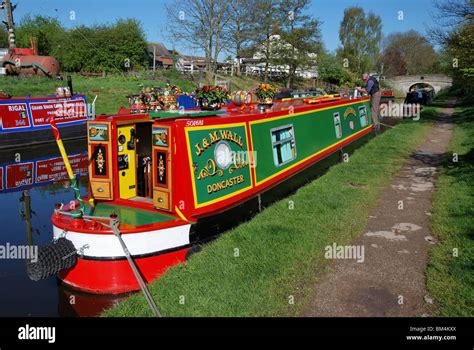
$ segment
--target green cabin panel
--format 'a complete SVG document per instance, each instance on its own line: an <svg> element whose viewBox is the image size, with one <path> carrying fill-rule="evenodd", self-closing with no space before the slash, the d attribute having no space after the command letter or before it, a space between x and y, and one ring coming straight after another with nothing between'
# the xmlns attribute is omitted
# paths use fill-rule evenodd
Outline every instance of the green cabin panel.
<svg viewBox="0 0 474 350"><path fill-rule="evenodd" d="M250 131L252 136L253 148L256 152L256 178L257 184L271 176L285 169L350 136L367 127L372 123L370 115L370 106L368 102L359 102L327 109L313 111L309 113L290 115L276 119L257 123L250 123ZM292 144L288 144L287 138L292 138ZM283 138L283 146L280 142L277 137ZM290 159L293 154L295 159ZM278 150L279 146L283 149Z"/></svg>
<svg viewBox="0 0 474 350"><path fill-rule="evenodd" d="M223 124L210 127L200 128L192 128L186 131L190 149L194 196L198 207L234 195L247 189L252 186L248 155L248 144L245 123L241 123L238 125L229 125Z"/></svg>

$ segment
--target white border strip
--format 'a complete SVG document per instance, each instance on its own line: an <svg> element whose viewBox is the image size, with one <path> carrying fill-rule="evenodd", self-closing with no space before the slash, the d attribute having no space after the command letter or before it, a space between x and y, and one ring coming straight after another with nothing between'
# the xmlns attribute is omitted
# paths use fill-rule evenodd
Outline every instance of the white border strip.
<svg viewBox="0 0 474 350"><path fill-rule="evenodd" d="M190 224L187 224L179 226L151 231L141 232L137 233L123 234L122 237L131 255L141 255L155 253L166 250L189 244ZM55 239L64 237L71 241L78 250L83 249L83 253L84 257L99 258L125 257L123 250L117 237L112 234L89 234L71 231L65 231L53 225L53 234ZM88 246L88 248L83 247Z"/></svg>

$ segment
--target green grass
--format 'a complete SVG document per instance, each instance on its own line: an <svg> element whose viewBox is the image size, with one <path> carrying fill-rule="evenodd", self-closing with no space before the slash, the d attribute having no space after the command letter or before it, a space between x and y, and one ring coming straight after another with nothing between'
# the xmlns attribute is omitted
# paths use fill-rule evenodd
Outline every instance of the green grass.
<svg viewBox="0 0 474 350"><path fill-rule="evenodd" d="M431 129L431 122L415 122L407 120L368 143L354 153L348 163L342 163L331 168L326 175L299 189L295 194L272 205L251 220L228 232L196 254L185 264L173 267L160 279L150 285L150 289L163 315L168 316L295 316L300 314L307 303L315 282L330 263L324 257L324 248L335 242L341 245L348 244L361 233L366 225L369 211L375 204L379 194L401 167L407 158L425 138ZM137 293L113 308L105 312L104 316L151 316L149 308L141 293ZM367 184L361 187L348 186L350 182ZM290 209L289 201L294 202L294 209ZM184 297L184 304L180 303L180 296ZM289 303L290 297L294 298L294 304ZM237 248L239 257L235 256Z"/></svg>
<svg viewBox="0 0 474 350"><path fill-rule="evenodd" d="M76 74L72 74L74 91L77 93L85 93L88 102L92 103L96 94L98 94L98 98L96 102L96 115L117 113L119 106L128 106L127 95L139 93L141 89L140 85L153 87L158 86L164 87L168 80L172 84L180 86L185 91L190 92L194 91L199 84L199 79L196 77L194 81L185 76L180 75L177 71L169 70L167 71L157 71L156 74L148 74L145 78L145 74L138 73L134 76L107 75L106 77L86 77ZM0 90L14 96L43 96L55 94L56 87L68 85L66 80L62 81L40 77L23 77L9 76L0 78ZM231 86L232 90L250 90L259 81L246 77L223 77L231 80Z"/></svg>
<svg viewBox="0 0 474 350"><path fill-rule="evenodd" d="M437 190L433 198L433 202L431 230L439 240L439 244L430 250L430 258L427 273L427 287L437 303L437 315L442 316L474 316L474 191L473 187L474 175L474 107L458 108L454 116L455 127L447 156L449 160L440 171L436 185ZM458 162L452 162L454 152L458 154ZM458 257L453 256L454 249L458 249Z"/></svg>

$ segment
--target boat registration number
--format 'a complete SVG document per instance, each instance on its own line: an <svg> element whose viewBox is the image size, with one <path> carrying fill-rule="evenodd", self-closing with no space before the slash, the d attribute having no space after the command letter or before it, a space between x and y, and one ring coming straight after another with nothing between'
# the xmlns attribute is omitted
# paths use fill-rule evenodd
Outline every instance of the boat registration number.
<svg viewBox="0 0 474 350"><path fill-rule="evenodd" d="M204 121L202 120L189 120L186 122L186 126L200 126L204 125Z"/></svg>

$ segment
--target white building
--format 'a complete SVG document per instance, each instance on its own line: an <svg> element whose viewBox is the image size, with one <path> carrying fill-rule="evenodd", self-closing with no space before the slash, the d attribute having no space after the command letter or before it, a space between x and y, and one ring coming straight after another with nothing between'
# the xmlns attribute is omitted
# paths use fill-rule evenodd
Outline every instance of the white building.
<svg viewBox="0 0 474 350"><path fill-rule="evenodd" d="M254 75L256 76L264 74L265 70L265 60L266 56L265 52L266 48L265 43L261 43L251 58L239 58L243 73L247 75ZM272 51L278 51L280 45L284 45L285 49L291 47L291 44L284 42L279 35L273 35L268 39L270 43L269 47L270 51L270 56ZM315 63L314 65L305 69L296 69L296 75L306 79L317 78L318 76L317 67ZM290 67L287 65L281 65L269 64L268 71L270 75L275 75L288 74ZM311 53L307 56L316 63L317 53Z"/></svg>

